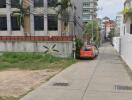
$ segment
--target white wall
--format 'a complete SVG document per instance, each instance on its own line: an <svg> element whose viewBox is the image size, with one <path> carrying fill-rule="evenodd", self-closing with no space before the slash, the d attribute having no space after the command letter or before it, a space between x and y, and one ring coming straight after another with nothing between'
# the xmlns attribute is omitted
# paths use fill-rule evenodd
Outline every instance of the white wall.
<svg viewBox="0 0 132 100"><path fill-rule="evenodd" d="M115 49L116 49L119 54L120 50L120 37L113 37L113 45Z"/></svg>
<svg viewBox="0 0 132 100"><path fill-rule="evenodd" d="M0 52L44 52L46 49L42 46L46 46L49 47L54 45L55 43L56 45L55 49L60 51L58 52L60 53L56 54L57 56L66 57L70 57L72 54L72 42L16 42L0 41Z"/></svg>
<svg viewBox="0 0 132 100"><path fill-rule="evenodd" d="M126 35L122 37L121 38L121 55L123 59L128 65L132 70L132 35Z"/></svg>

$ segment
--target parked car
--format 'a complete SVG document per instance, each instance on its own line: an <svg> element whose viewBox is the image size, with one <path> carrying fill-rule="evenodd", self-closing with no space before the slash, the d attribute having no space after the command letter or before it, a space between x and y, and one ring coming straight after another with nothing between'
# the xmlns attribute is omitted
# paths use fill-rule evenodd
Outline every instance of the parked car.
<svg viewBox="0 0 132 100"><path fill-rule="evenodd" d="M80 58L96 58L94 57L98 56L99 52L98 48L96 46L92 45L85 45L87 46L83 46L80 50Z"/></svg>

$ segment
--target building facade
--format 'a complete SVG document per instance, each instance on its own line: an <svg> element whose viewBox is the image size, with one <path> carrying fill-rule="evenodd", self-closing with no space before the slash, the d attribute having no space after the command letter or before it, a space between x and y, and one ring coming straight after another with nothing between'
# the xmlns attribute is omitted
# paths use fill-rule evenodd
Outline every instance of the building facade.
<svg viewBox="0 0 132 100"><path fill-rule="evenodd" d="M68 56L72 54L72 36L75 35L79 35L82 31L81 24L82 26L82 13L81 15L82 8L82 4L80 0L80 2L76 2L76 0L71 0L72 5L76 7L78 9L74 10L73 8L69 8L69 19L67 27L65 28L61 18L58 17L57 14L56 8L54 8L55 4L61 0L23 0L23 4L24 10L29 9L28 14L24 15L24 19L23 17L24 23L24 29L20 24L20 22L18 25L18 18L19 18L17 13L18 11L20 15L20 9L18 9L18 3L19 5L21 0L0 0L0 51L3 52L43 52L44 50L42 44L47 45L49 46L53 44L57 44L57 48L66 56ZM75 26L75 19L77 19L77 23ZM74 13L76 14L74 17Z"/></svg>
<svg viewBox="0 0 132 100"><path fill-rule="evenodd" d="M122 13L118 13L117 17L116 15L116 21L115 19L116 24L115 31L115 36L119 36L123 34L124 31L122 30L124 29L123 24L123 14Z"/></svg>
<svg viewBox="0 0 132 100"><path fill-rule="evenodd" d="M109 34L112 29L115 29L115 21L111 20L108 20L104 22L105 32L105 37L106 39L109 38Z"/></svg>
<svg viewBox="0 0 132 100"><path fill-rule="evenodd" d="M132 51L131 53L132 49L132 9L131 11L132 7L132 0L125 0L124 5L123 14L120 16L122 16L121 20L120 31L120 37L114 37L114 41L115 39L114 43L117 50L120 54L122 58L130 68L132 71Z"/></svg>
<svg viewBox="0 0 132 100"><path fill-rule="evenodd" d="M126 0L124 3L124 21L122 22L124 22L123 26L124 24L123 33L121 36L121 45L120 43L121 47L120 46L121 49L121 55L124 60L128 65L131 69L132 71L132 51L131 53L132 49L132 11L129 9L132 9L132 0Z"/></svg>
<svg viewBox="0 0 132 100"><path fill-rule="evenodd" d="M96 18L97 16L97 12L98 0L83 0L83 9L82 13L83 17L83 23L87 23L87 22Z"/></svg>

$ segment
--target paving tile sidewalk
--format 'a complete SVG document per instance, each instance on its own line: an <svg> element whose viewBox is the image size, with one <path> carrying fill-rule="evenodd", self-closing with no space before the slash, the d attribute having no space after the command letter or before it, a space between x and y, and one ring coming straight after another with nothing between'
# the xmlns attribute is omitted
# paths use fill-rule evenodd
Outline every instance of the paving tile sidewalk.
<svg viewBox="0 0 132 100"><path fill-rule="evenodd" d="M132 90L120 90L116 89L116 86L132 86L132 81L125 68L125 66L116 52L110 44L106 43L108 44L104 44L100 49L100 53L99 57L95 60L87 61L81 61L73 65L60 73L54 77L46 83L41 86L35 90L31 92L21 99L22 100L132 100ZM56 83L64 83L66 84L61 84L61 86L54 86L52 85Z"/></svg>

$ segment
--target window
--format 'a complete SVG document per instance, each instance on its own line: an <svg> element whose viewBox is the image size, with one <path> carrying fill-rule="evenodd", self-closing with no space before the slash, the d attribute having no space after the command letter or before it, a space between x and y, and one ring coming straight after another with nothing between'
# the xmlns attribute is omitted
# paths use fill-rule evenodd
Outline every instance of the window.
<svg viewBox="0 0 132 100"><path fill-rule="evenodd" d="M124 27L124 34L125 36L125 32L126 30L124 25Z"/></svg>
<svg viewBox="0 0 132 100"><path fill-rule="evenodd" d="M34 7L43 7L43 3L44 5L43 1L45 0L34 0Z"/></svg>
<svg viewBox="0 0 132 100"><path fill-rule="evenodd" d="M38 31L44 30L44 16L34 16L34 29Z"/></svg>
<svg viewBox="0 0 132 100"><path fill-rule="evenodd" d="M132 34L132 24L130 24L130 34Z"/></svg>
<svg viewBox="0 0 132 100"><path fill-rule="evenodd" d="M20 30L20 26L18 20L17 21L17 16L11 16L11 29L14 31Z"/></svg>
<svg viewBox="0 0 132 100"><path fill-rule="evenodd" d="M11 0L11 7L13 8L17 8L19 5L19 0Z"/></svg>
<svg viewBox="0 0 132 100"><path fill-rule="evenodd" d="M48 17L48 30L53 31L59 30L58 29L58 22L57 15L53 14L49 14Z"/></svg>
<svg viewBox="0 0 132 100"><path fill-rule="evenodd" d="M90 11L90 9L83 9L83 13L89 13Z"/></svg>
<svg viewBox="0 0 132 100"><path fill-rule="evenodd" d="M7 17L0 17L0 31L4 31L7 30Z"/></svg>
<svg viewBox="0 0 132 100"><path fill-rule="evenodd" d="M6 0L0 0L0 8L6 8Z"/></svg>
<svg viewBox="0 0 132 100"><path fill-rule="evenodd" d="M90 6L90 3L89 2L85 2L84 1L83 6L87 6L85 7Z"/></svg>
<svg viewBox="0 0 132 100"><path fill-rule="evenodd" d="M58 0L48 0L48 7L52 7L56 6Z"/></svg>

